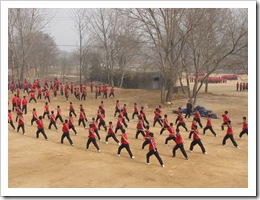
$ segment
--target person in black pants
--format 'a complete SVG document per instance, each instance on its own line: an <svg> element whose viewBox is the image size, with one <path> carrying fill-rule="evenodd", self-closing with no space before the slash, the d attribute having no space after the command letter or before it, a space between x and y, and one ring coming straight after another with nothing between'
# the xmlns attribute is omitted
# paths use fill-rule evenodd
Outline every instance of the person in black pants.
<svg viewBox="0 0 260 200"><path fill-rule="evenodd" d="M128 138L127 134L125 133L125 129L122 130L121 140L121 144L118 149L117 155L120 157L121 150L124 148L126 148L127 151L130 157L130 158L134 159L135 158L132 153L130 149Z"/></svg>
<svg viewBox="0 0 260 200"><path fill-rule="evenodd" d="M186 105L186 113L185 118L188 118L186 117L190 118L190 115L192 111L192 103L191 105L190 100L188 100L188 103Z"/></svg>
<svg viewBox="0 0 260 200"><path fill-rule="evenodd" d="M86 150L88 150L90 143L93 143L99 153L101 152L99 147L96 141L96 137L94 133L94 131L92 127L92 124L89 124L89 133L88 140L86 146Z"/></svg>
<svg viewBox="0 0 260 200"><path fill-rule="evenodd" d="M63 141L66 136L68 140L71 145L74 146L74 145L70 137L69 130L69 126L67 118L63 124L62 130L63 132L61 139L61 144L63 144Z"/></svg>
<svg viewBox="0 0 260 200"><path fill-rule="evenodd" d="M246 119L246 117L243 117L243 125L242 130L239 135L240 140L241 138L244 134L246 134L248 135L248 125Z"/></svg>
<svg viewBox="0 0 260 200"><path fill-rule="evenodd" d="M155 155L162 167L165 167L163 162L158 152L156 145L155 138L152 136L154 136L153 133L150 133L150 138L149 142L150 140L149 147L149 151L146 155L146 164L149 165L150 165L149 160L149 159L151 155Z"/></svg>
<svg viewBox="0 0 260 200"><path fill-rule="evenodd" d="M181 135L178 128L176 130L176 144L173 149L172 154L173 152L173 156L171 157L176 157L176 150L180 148L181 151L185 158L188 160L188 157L186 152L184 148L182 136Z"/></svg>
<svg viewBox="0 0 260 200"><path fill-rule="evenodd" d="M203 145L199 136L199 132L197 128L197 125L194 126L193 137L193 141L191 143L190 148L190 152L193 152L193 148L197 143L201 148L202 152L205 154L207 154L207 153Z"/></svg>

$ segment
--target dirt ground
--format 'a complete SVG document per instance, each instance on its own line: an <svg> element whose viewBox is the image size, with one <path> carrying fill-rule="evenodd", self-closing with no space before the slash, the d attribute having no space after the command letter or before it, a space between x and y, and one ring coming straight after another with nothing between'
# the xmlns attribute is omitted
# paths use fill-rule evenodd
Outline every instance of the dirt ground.
<svg viewBox="0 0 260 200"><path fill-rule="evenodd" d="M111 120L115 126L116 120L113 116L115 101L119 98L121 105L127 104L128 116L132 115L134 102L138 103L138 107L144 106L151 126L150 130L156 135L159 153L166 167L162 168L154 155L150 159L150 166L146 165L146 155L148 151L148 146L141 152L141 146L144 140L140 135L136 141L135 137L137 120L130 120L126 132L129 138L130 146L135 158L131 159L124 148L121 153L121 157L117 157L118 146L110 137L109 144L105 143L106 132L102 129L99 131L102 141L97 141L102 153L98 153L93 145L86 151L86 144L88 133L83 127L77 127L78 118L73 119L78 135L70 134L75 146L70 146L68 140L64 139L64 144L60 144L62 123L58 122L59 132L47 129L49 122L48 118L44 120L45 130L49 141L45 141L41 134L39 140L36 139L36 124L30 125L32 107L36 108L39 114L43 113L45 99L40 100L36 103L32 102L28 105L29 111L25 117L26 123L25 128L26 136L14 131L8 124L8 188L15 188L248 188L248 139L245 134L239 141L238 136L242 128L242 116L248 117L248 91L239 92L235 91L236 80L223 84L209 84L210 93L206 94L202 91L198 97L197 105L201 105L216 112L220 118L213 120L213 128L219 137L214 137L209 131L201 137L208 154L203 155L199 146L194 147L193 154L188 151L191 142L188 138L188 133L181 128L181 133L185 141L184 145L190 160L185 159L179 149L174 159L171 154L175 141L170 141L168 146L164 146L165 138L169 135L167 130L160 137L159 132L161 128L157 124L154 128L152 125L154 108L160 104L160 91L153 91L122 89L115 88L115 98L94 100L94 93L90 93L88 87L88 97L86 101L78 101L72 96L71 100L78 115L80 103L84 105L88 120L96 116L96 112L101 100L105 102L106 116L106 124ZM241 149L236 149L228 139L226 147L221 144L226 131L221 131L222 120L221 115L225 110L229 110L229 115L232 121L234 132L234 137ZM187 100L183 95L177 99L174 94L173 105L163 105L163 114L168 114L169 121L174 123L176 118L172 111L180 106L185 108ZM51 97L50 110L56 110L57 105L61 105L63 118L68 118L69 104L63 97L59 96L56 100ZM187 127L190 128L192 118L186 120ZM202 125L206 125L206 119L202 117ZM11 102L12 95L9 91L9 102ZM12 113L15 120L16 113Z"/></svg>

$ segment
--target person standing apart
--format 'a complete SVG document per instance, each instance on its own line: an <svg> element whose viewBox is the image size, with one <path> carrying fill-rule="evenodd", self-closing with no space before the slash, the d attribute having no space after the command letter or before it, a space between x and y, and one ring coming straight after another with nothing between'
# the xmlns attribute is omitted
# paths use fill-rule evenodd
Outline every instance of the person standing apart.
<svg viewBox="0 0 260 200"><path fill-rule="evenodd" d="M150 165L149 159L151 155L155 155L159 162L162 167L165 167L163 162L158 152L156 145L156 143L153 133L150 133L150 140L149 147L149 151L146 155L146 164L149 165Z"/></svg>
<svg viewBox="0 0 260 200"><path fill-rule="evenodd" d="M239 135L240 140L244 134L247 134L248 136L248 124L246 120L246 117L243 117L243 125L242 130Z"/></svg>
<svg viewBox="0 0 260 200"><path fill-rule="evenodd" d="M209 114L207 120L206 126L203 130L203 134L205 135L207 129L209 129L216 138L217 136L217 135L213 129L212 126L212 121L211 123L212 118L210 117L213 115Z"/></svg>
<svg viewBox="0 0 260 200"><path fill-rule="evenodd" d="M74 146L74 144L71 139L70 137L69 130L69 126L68 121L66 118L65 121L63 124L62 131L63 133L61 139L61 143L62 145L65 137L66 137L71 145Z"/></svg>
<svg viewBox="0 0 260 200"><path fill-rule="evenodd" d="M223 137L222 145L224 146L226 145L226 141L229 137L235 147L238 148L239 148L239 147L235 140L234 139L233 134L233 130L231 125L231 121L228 121L227 126L227 132L224 138Z"/></svg>
<svg viewBox="0 0 260 200"><path fill-rule="evenodd" d="M92 129L92 124L89 124L89 133L88 140L86 146L86 150L88 150L90 143L94 143L93 144L96 148L99 153L101 152L99 147L96 141L96 139L93 128Z"/></svg>
<svg viewBox="0 0 260 200"><path fill-rule="evenodd" d="M124 148L126 148L126 149L129 154L130 158L134 159L135 158L132 153L130 149L128 138L127 134L125 133L125 129L122 130L121 139L121 144L118 149L117 155L120 157L121 150Z"/></svg>
<svg viewBox="0 0 260 200"><path fill-rule="evenodd" d="M92 92L93 94L93 81L90 81L91 94Z"/></svg>
<svg viewBox="0 0 260 200"><path fill-rule="evenodd" d="M38 140L39 136L39 133L42 133L43 137L44 135L45 140L49 141L48 140L47 135L45 134L43 121L42 120L42 116L39 116L39 119L37 121L37 129L38 129L36 133L36 137Z"/></svg>
<svg viewBox="0 0 260 200"><path fill-rule="evenodd" d="M115 134L113 128L112 122L111 121L109 122L108 133L105 140L106 140L106 144L108 144L108 140L111 136L113 138L116 143L120 146L121 145L118 139L117 139Z"/></svg>
<svg viewBox="0 0 260 200"><path fill-rule="evenodd" d="M176 144L173 148L172 154L173 152L173 157L176 157L176 150L180 148L180 149L182 153L186 159L187 161L188 159L188 157L186 152L184 148L183 141L183 139L180 133L178 127L176 130Z"/></svg>
<svg viewBox="0 0 260 200"><path fill-rule="evenodd" d="M205 154L207 154L207 153L201 141L199 134L199 130L197 129L197 125L195 125L194 128L193 141L191 143L190 148L190 152L193 152L193 148L197 143L201 148L202 152Z"/></svg>
<svg viewBox="0 0 260 200"><path fill-rule="evenodd" d="M187 118L188 117L189 119L192 111L192 105L189 99L188 102L186 105L186 113L185 118Z"/></svg>

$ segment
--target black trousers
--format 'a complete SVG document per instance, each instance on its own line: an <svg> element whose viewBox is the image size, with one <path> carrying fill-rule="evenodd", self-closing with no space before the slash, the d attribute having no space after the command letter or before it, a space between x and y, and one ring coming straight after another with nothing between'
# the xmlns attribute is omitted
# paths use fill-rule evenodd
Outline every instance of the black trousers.
<svg viewBox="0 0 260 200"><path fill-rule="evenodd" d="M124 117L127 119L128 123L130 120L127 113L124 113Z"/></svg>
<svg viewBox="0 0 260 200"><path fill-rule="evenodd" d="M202 152L205 153L206 151L200 139L195 139L191 142L190 149L192 151L194 146L197 144L201 147Z"/></svg>
<svg viewBox="0 0 260 200"><path fill-rule="evenodd" d="M109 97L112 96L114 97L114 93L110 93L109 96Z"/></svg>
<svg viewBox="0 0 260 200"><path fill-rule="evenodd" d="M193 129L192 131L190 131L189 135L189 139L191 139L191 138L194 133Z"/></svg>
<svg viewBox="0 0 260 200"><path fill-rule="evenodd" d="M45 96L45 100L47 97L48 101L49 103L50 101L50 100L49 96Z"/></svg>
<svg viewBox="0 0 260 200"><path fill-rule="evenodd" d="M199 125L201 129L203 126L201 122L200 118L195 118L195 120Z"/></svg>
<svg viewBox="0 0 260 200"><path fill-rule="evenodd" d="M22 112L25 111L24 114L27 114L27 105L23 105L22 110Z"/></svg>
<svg viewBox="0 0 260 200"><path fill-rule="evenodd" d="M61 119L60 120L63 124L63 120L61 116L59 115L58 114L55 118L55 121L57 121L57 119Z"/></svg>
<svg viewBox="0 0 260 200"><path fill-rule="evenodd" d="M75 114L75 110L70 110L69 115L72 114L76 117L77 117L76 112Z"/></svg>
<svg viewBox="0 0 260 200"><path fill-rule="evenodd" d="M49 112L45 112L43 113L43 117L44 119L46 114L49 120L50 119Z"/></svg>
<svg viewBox="0 0 260 200"><path fill-rule="evenodd" d="M13 129L15 129L15 127L12 120L9 122Z"/></svg>
<svg viewBox="0 0 260 200"><path fill-rule="evenodd" d="M176 125L179 120L179 116L178 116L175 121L175 123Z"/></svg>
<svg viewBox="0 0 260 200"><path fill-rule="evenodd" d="M226 143L226 141L229 137L235 147L237 147L238 146L235 140L234 139L233 134L226 134L224 138L223 137L222 145L225 145Z"/></svg>
<svg viewBox="0 0 260 200"><path fill-rule="evenodd" d="M149 151L146 155L146 159L147 163L149 163L149 159L151 155L155 155L161 165L163 165L163 161L162 161L161 157L160 157L158 152L157 149L153 150L153 149Z"/></svg>
<svg viewBox="0 0 260 200"><path fill-rule="evenodd" d="M94 129L94 131L96 134L99 140L101 140L98 130L99 129Z"/></svg>
<svg viewBox="0 0 260 200"><path fill-rule="evenodd" d="M165 139L165 144L168 144L168 141L172 140L176 142L176 137L172 136L170 136Z"/></svg>
<svg viewBox="0 0 260 200"><path fill-rule="evenodd" d="M100 121L98 125L98 130L100 130L100 127L103 126L105 130L106 131L107 131L107 127L106 126L105 121Z"/></svg>
<svg viewBox="0 0 260 200"><path fill-rule="evenodd" d="M120 114L120 110L118 109L116 109L114 115L115 118L117 112L118 113Z"/></svg>
<svg viewBox="0 0 260 200"><path fill-rule="evenodd" d="M149 123L146 117L147 116L143 116L144 121L149 125Z"/></svg>
<svg viewBox="0 0 260 200"><path fill-rule="evenodd" d="M74 125L69 125L69 129L72 129L74 132L76 136L77 132L77 130L76 132L75 127Z"/></svg>
<svg viewBox="0 0 260 200"><path fill-rule="evenodd" d="M12 110L13 112L16 106L16 103L12 103Z"/></svg>
<svg viewBox="0 0 260 200"><path fill-rule="evenodd" d="M188 128L187 128L185 123L184 122L182 123L179 122L177 126L177 128L178 130L180 125L181 126L187 131L188 131Z"/></svg>
<svg viewBox="0 0 260 200"><path fill-rule="evenodd" d="M132 115L132 119L134 119L134 116L137 115L138 117L138 112L134 112Z"/></svg>
<svg viewBox="0 0 260 200"><path fill-rule="evenodd" d="M157 122L161 125L161 128L163 126L161 122L161 119L159 118L154 118L153 127L154 127Z"/></svg>
<svg viewBox="0 0 260 200"><path fill-rule="evenodd" d="M130 156L131 159L133 155L130 149L129 144L121 144L118 149L118 154L120 155L122 149L125 148L126 148L126 149Z"/></svg>
<svg viewBox="0 0 260 200"><path fill-rule="evenodd" d="M108 138L112 137L113 138L115 142L119 143L119 141L116 137L115 134L109 134L107 135L105 140L107 141L105 142L108 142Z"/></svg>
<svg viewBox="0 0 260 200"><path fill-rule="evenodd" d="M36 133L36 138L39 138L39 133L43 133L41 134L43 135L45 139L47 139L47 135L45 133L44 128L40 128L42 129L38 129Z"/></svg>
<svg viewBox="0 0 260 200"><path fill-rule="evenodd" d="M140 129L139 128L136 132L136 134L135 138L138 139L138 135L141 133L143 136L144 138L145 136L144 130Z"/></svg>
<svg viewBox="0 0 260 200"><path fill-rule="evenodd" d="M17 131L18 133L20 129L21 127L24 135L25 131L24 124L20 124L19 126L18 124Z"/></svg>
<svg viewBox="0 0 260 200"><path fill-rule="evenodd" d="M86 145L86 149L88 149L90 144L90 143L94 143L92 144L97 148L95 149L100 150L98 145L96 141L96 138L89 138Z"/></svg>
<svg viewBox="0 0 260 200"><path fill-rule="evenodd" d="M165 126L161 129L160 134L161 136L163 132L168 128L169 128L169 126Z"/></svg>
<svg viewBox="0 0 260 200"><path fill-rule="evenodd" d="M73 144L72 140L71 140L69 132L64 132L61 138L61 142L63 145L63 141L65 137L66 137L71 145Z"/></svg>
<svg viewBox="0 0 260 200"><path fill-rule="evenodd" d="M203 130L203 134L205 134L205 131L209 129L215 137L216 135L216 134L212 127L213 126L206 126Z"/></svg>
<svg viewBox="0 0 260 200"><path fill-rule="evenodd" d="M85 129L86 125L84 119L84 118L80 119L79 118L78 125L79 127L81 123L82 122Z"/></svg>
<svg viewBox="0 0 260 200"><path fill-rule="evenodd" d="M187 117L190 118L191 112L191 110L187 109L185 117L186 119Z"/></svg>
<svg viewBox="0 0 260 200"><path fill-rule="evenodd" d="M173 152L173 157L177 156L176 155L176 150L180 148L181 151L185 158L187 159L188 157L183 145L183 143L179 144L176 144L173 149L172 154Z"/></svg>
<svg viewBox="0 0 260 200"><path fill-rule="evenodd" d="M117 126L115 130L115 132L116 134L118 130L122 130L120 131L123 132L123 127L121 126Z"/></svg>
<svg viewBox="0 0 260 200"><path fill-rule="evenodd" d="M240 138L245 134L249 135L248 134L248 129L244 129L240 132L239 136Z"/></svg>
<svg viewBox="0 0 260 200"><path fill-rule="evenodd" d="M225 125L229 124L227 122L223 122L221 126L221 129L224 130L224 125Z"/></svg>
<svg viewBox="0 0 260 200"><path fill-rule="evenodd" d="M86 95L84 94L81 95L81 101L82 99L86 100Z"/></svg>
<svg viewBox="0 0 260 200"><path fill-rule="evenodd" d="M36 104L37 102L38 101L34 98L30 98L29 102L30 104L31 100L34 100Z"/></svg>
<svg viewBox="0 0 260 200"><path fill-rule="evenodd" d="M142 149L145 149L143 148L151 142L149 141L151 140L147 139L143 142L142 147Z"/></svg>
<svg viewBox="0 0 260 200"><path fill-rule="evenodd" d="M39 94L38 93L37 100L40 98L41 99L43 97L41 96L43 95Z"/></svg>
<svg viewBox="0 0 260 200"><path fill-rule="evenodd" d="M57 130L58 129L56 125L56 122L54 121L50 121L50 123L48 127L48 129L51 129L51 127L53 124L56 129Z"/></svg>
<svg viewBox="0 0 260 200"><path fill-rule="evenodd" d="M128 126L125 121L125 119L123 119L122 122L127 129Z"/></svg>
<svg viewBox="0 0 260 200"><path fill-rule="evenodd" d="M37 118L32 118L31 121L31 125L33 125L33 123L35 120L37 124Z"/></svg>

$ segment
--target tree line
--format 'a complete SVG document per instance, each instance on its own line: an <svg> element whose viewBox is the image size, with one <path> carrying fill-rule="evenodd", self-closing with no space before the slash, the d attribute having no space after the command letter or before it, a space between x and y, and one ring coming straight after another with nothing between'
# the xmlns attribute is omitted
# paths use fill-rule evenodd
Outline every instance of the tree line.
<svg viewBox="0 0 260 200"><path fill-rule="evenodd" d="M161 102L171 101L174 87L178 84L182 86L188 86L188 96L193 104L196 104L197 95L205 83L205 92L208 92L207 78L212 74L220 70L226 70L233 71L242 69L247 72L248 24L248 16L247 9L191 8L144 8L108 9L104 8L88 9L84 8L78 9L71 9L70 16L74 20L75 30L79 40L78 50L70 54L60 53L52 37L43 31L47 23L51 21L53 17L46 17L50 9L18 9L9 9L8 27L9 55L9 67L18 72L20 81L23 79L30 66L34 66L41 76L48 74L48 65L62 65L61 73L63 77L71 73L71 68L76 68L80 81L92 79L105 81L112 86L122 87L125 79L133 74L132 69L136 71L141 70L158 71L161 79ZM204 80L198 81L201 70L205 73ZM191 75L195 76L194 84L190 84L189 79Z"/></svg>

